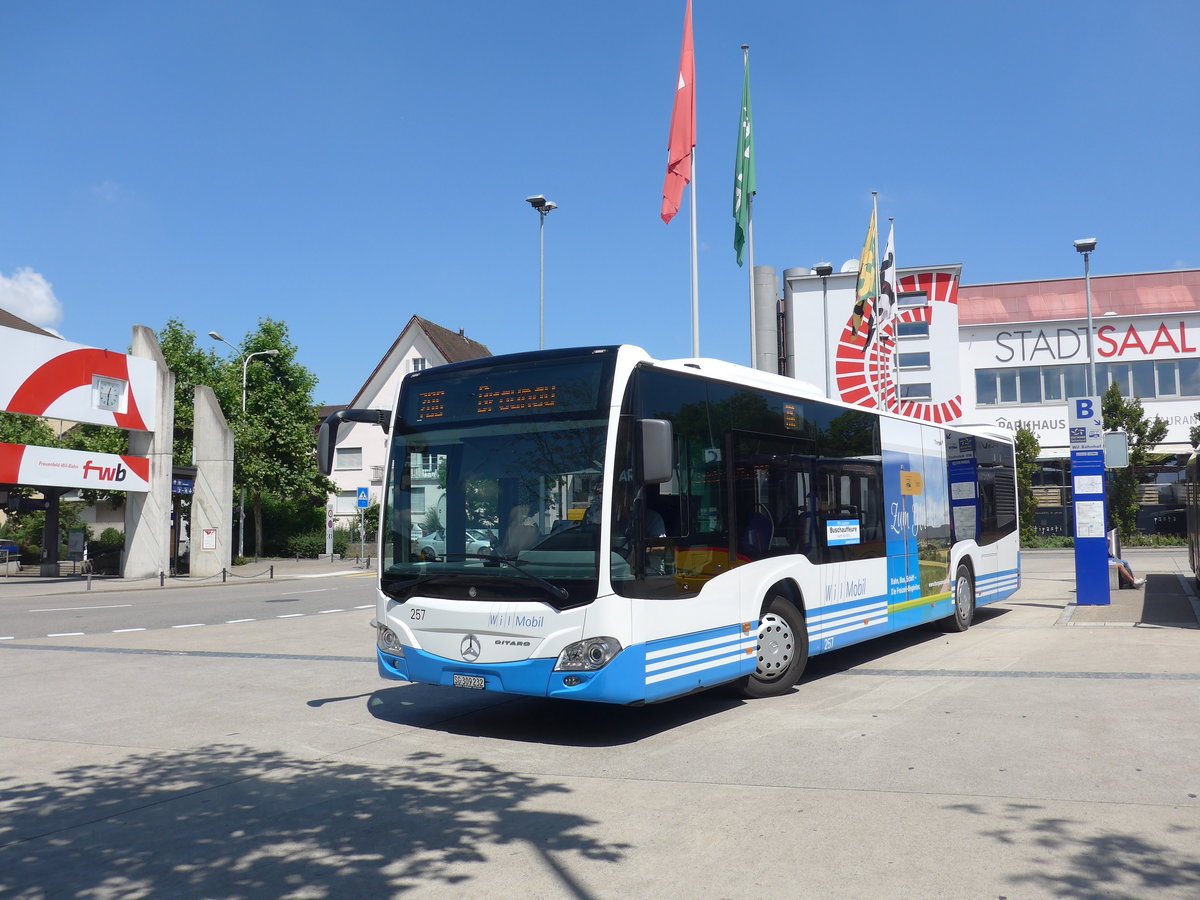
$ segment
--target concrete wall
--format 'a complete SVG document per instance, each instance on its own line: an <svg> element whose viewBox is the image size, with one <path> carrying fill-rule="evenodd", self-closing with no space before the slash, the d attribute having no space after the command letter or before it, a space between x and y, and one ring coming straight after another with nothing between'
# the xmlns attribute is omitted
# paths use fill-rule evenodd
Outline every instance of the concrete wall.
<svg viewBox="0 0 1200 900"><path fill-rule="evenodd" d="M230 563L232 557L233 511L232 507L233 483L234 436L223 415L213 390L205 385L195 389L193 445L193 464L197 468L191 511L189 555L189 570L192 577L206 577L217 574ZM212 549L205 549L205 530L212 531Z"/></svg>
<svg viewBox="0 0 1200 900"><path fill-rule="evenodd" d="M134 326L131 355L153 361L156 365L158 382L157 395L156 428L155 432L130 432L129 448L132 455L149 457L151 490L145 493L129 493L126 500L125 529L126 539L122 570L124 578L146 578L169 572L170 558L170 519L172 508L173 439L175 378L168 368L154 332L144 326Z"/></svg>

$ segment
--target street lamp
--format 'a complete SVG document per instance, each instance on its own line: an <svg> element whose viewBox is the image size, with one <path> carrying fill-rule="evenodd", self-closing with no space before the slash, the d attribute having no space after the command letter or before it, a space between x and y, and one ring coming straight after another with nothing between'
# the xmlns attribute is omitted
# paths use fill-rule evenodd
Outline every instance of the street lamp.
<svg viewBox="0 0 1200 900"><path fill-rule="evenodd" d="M247 402L247 383L248 363L254 356L277 356L280 352L277 348L249 353L243 358L243 370L241 404L241 408L244 418ZM241 495L239 511L239 528L238 557L244 557L245 489L244 484L241 489ZM215 331L209 331L208 336L217 341L224 343L237 353L242 352Z"/></svg>
<svg viewBox="0 0 1200 900"><path fill-rule="evenodd" d="M1083 255L1085 276L1085 287L1087 318L1087 348L1089 371L1089 396L1096 396L1098 392L1093 351L1093 332L1092 299L1090 284L1090 254L1096 247L1098 241L1094 238L1074 240L1075 250Z"/></svg>
<svg viewBox="0 0 1200 900"><path fill-rule="evenodd" d="M543 195L534 195L525 199L539 214L539 345L539 349L544 349L544 263L545 259L544 246L544 226L546 214L558 207L555 203L546 199Z"/></svg>
<svg viewBox="0 0 1200 900"><path fill-rule="evenodd" d="M812 272L822 278L823 300L823 327L822 331L824 344L823 355L825 366L826 397L832 399L831 373L829 362L829 346L828 331L829 321L827 291L827 279L833 272L833 266L826 262L820 262L813 267Z"/></svg>

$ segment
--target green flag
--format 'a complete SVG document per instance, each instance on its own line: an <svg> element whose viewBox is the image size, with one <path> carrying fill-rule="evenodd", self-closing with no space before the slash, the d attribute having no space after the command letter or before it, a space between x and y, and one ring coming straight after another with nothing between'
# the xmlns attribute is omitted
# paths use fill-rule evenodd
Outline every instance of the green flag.
<svg viewBox="0 0 1200 900"><path fill-rule="evenodd" d="M744 250L750 225L750 198L756 193L756 185L752 138L750 88L748 58L745 63L745 69L741 115L738 133L733 210L735 221L734 244L739 267L743 264Z"/></svg>

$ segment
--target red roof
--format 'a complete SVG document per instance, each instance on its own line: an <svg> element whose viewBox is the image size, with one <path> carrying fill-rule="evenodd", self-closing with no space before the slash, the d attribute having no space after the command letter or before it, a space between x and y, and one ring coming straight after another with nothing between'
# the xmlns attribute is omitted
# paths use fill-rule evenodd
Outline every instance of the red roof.
<svg viewBox="0 0 1200 900"><path fill-rule="evenodd" d="M1084 277L1069 279L958 286L959 326L998 324L1087 318L1087 307ZM1120 316L1169 314L1200 311L1200 269L1091 277L1092 313L1095 319L1109 312Z"/></svg>

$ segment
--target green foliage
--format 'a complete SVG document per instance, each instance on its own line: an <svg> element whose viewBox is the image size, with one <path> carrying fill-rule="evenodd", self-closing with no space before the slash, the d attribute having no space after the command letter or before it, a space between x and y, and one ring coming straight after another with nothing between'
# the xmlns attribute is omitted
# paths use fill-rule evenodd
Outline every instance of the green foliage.
<svg viewBox="0 0 1200 900"><path fill-rule="evenodd" d="M125 541L125 535L116 528L110 527L103 530L96 542L98 546L106 549L123 548Z"/></svg>
<svg viewBox="0 0 1200 900"><path fill-rule="evenodd" d="M265 317L259 323L257 331L247 336L239 349L241 355L235 360L227 360L226 366L236 365L240 386L243 361L249 354L278 349L277 356L254 356L245 367L246 391L246 409L244 415L239 405L233 421L236 442L235 465L235 483L247 489L253 501L257 557L264 553L262 520L264 495L284 496L296 501L322 505L335 488L332 482L317 472L315 453L318 408L311 400L317 377L296 360L297 348L289 340L286 324Z"/></svg>
<svg viewBox="0 0 1200 900"><path fill-rule="evenodd" d="M321 537L321 552L324 552L324 504L314 504L309 500L296 500L266 493L262 498L263 522L263 553L267 556L296 556L289 543L293 536L301 536L320 531Z"/></svg>
<svg viewBox="0 0 1200 900"><path fill-rule="evenodd" d="M1200 425L1192 426L1189 432L1189 438L1193 448L1200 448ZM1194 418L1198 421L1200 421L1200 413L1195 413Z"/></svg>
<svg viewBox="0 0 1200 900"><path fill-rule="evenodd" d="M157 335L164 358L175 377L174 447L173 460L176 465L191 465L193 448L194 408L195 388L202 385L212 387L228 420L234 404L240 404L240 367L235 373L227 364L223 364L214 349L201 349L197 344L197 335L177 319L171 317Z"/></svg>
<svg viewBox="0 0 1200 900"><path fill-rule="evenodd" d="M311 532L293 535L286 540L286 552L288 556L297 558L314 559L322 555L325 550L325 533L323 529L318 532Z"/></svg>
<svg viewBox="0 0 1200 900"><path fill-rule="evenodd" d="M0 442L35 446L52 447L60 446L59 440L53 429L38 417L0 411Z"/></svg>
<svg viewBox="0 0 1200 900"><path fill-rule="evenodd" d="M1149 478L1142 470L1148 464L1154 447L1166 437L1167 423L1159 417L1147 419L1140 398L1123 399L1119 386L1113 382L1102 396L1103 427L1107 431L1123 429L1128 436L1130 451L1130 464L1128 468L1112 470L1107 499L1111 521L1125 542L1136 530L1138 499L1138 486Z"/></svg>
<svg viewBox="0 0 1200 900"><path fill-rule="evenodd" d="M4 525L0 527L0 536L15 540L24 548L35 548L40 550L43 546L46 513L42 511L31 511L19 513L10 513ZM59 503L59 534L60 558L66 558L67 535L72 530L84 530L86 535L90 535L90 531L80 515L80 503Z"/></svg>
<svg viewBox="0 0 1200 900"><path fill-rule="evenodd" d="M436 508L428 508L425 514L423 525L423 531L428 534L442 529L443 526Z"/></svg>
<svg viewBox="0 0 1200 900"><path fill-rule="evenodd" d="M1015 434L1015 447L1018 494L1020 498L1019 514L1021 546L1029 547L1035 536L1035 517L1038 503L1033 491L1033 476L1038 470L1037 460L1040 453L1040 443L1035 433L1027 428L1019 428Z"/></svg>

